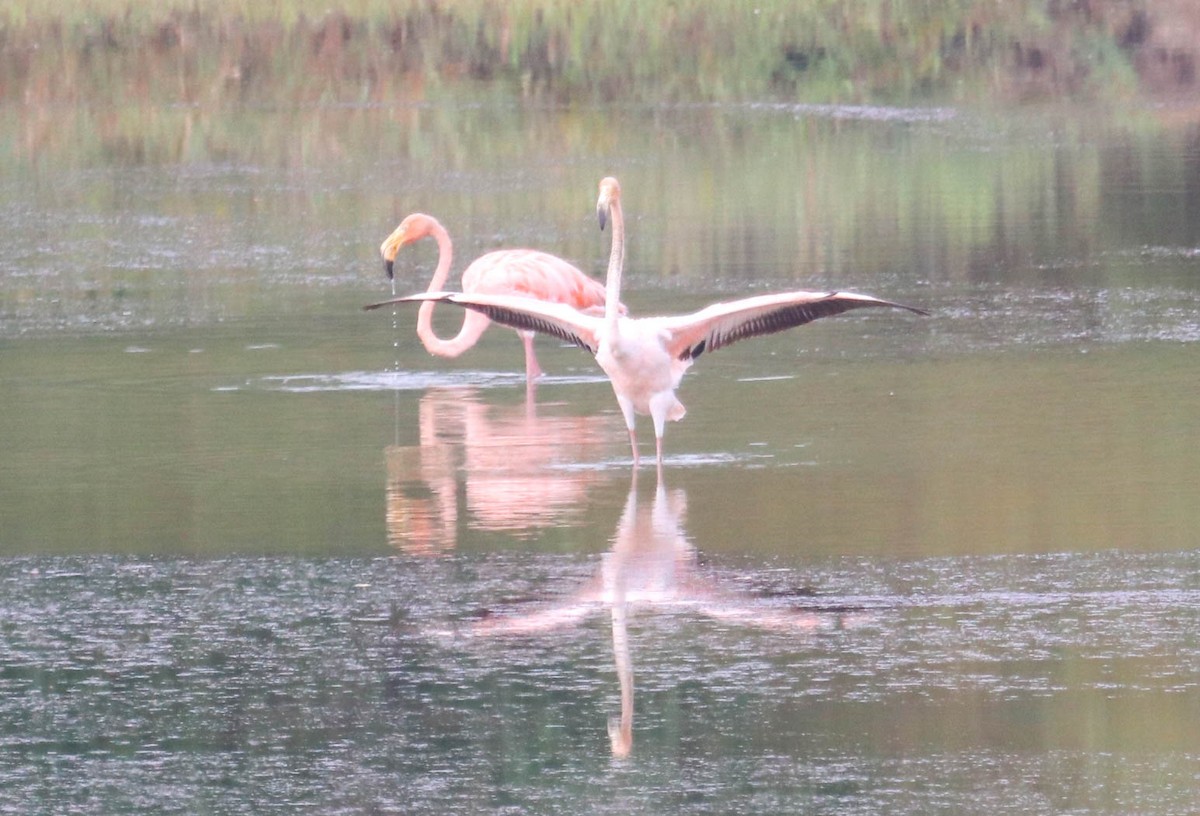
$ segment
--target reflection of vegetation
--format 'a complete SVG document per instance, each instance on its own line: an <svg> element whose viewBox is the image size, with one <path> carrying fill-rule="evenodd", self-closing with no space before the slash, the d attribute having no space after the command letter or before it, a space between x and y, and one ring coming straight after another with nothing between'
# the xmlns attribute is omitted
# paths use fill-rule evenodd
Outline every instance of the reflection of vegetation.
<svg viewBox="0 0 1200 816"><path fill-rule="evenodd" d="M564 110L439 105L205 112L185 107L69 108L52 117L36 110L0 117L0 174L23 192L7 206L0 283L0 335L18 329L130 327L312 308L306 300L340 288L353 310L365 285L385 292L375 247L401 216L417 208L439 214L455 235L460 263L500 244L546 248L601 274L608 246L592 220L597 180L608 171L621 175L630 212L630 276L638 289L795 285L877 288L880 275L914 280L1022 280L1043 267L1101 286L1125 285L1137 269L1105 251L1135 243L1195 247L1196 131L1175 135L1081 132L1060 124L1052 151L1039 138L997 131L977 119L923 120L928 111L890 109L915 120L883 123L824 115L796 106L676 106L669 113L585 107ZM424 286L433 255L417 246L403 259L401 288ZM1178 191L1152 205L1129 196L1146 189Z"/></svg>
<svg viewBox="0 0 1200 816"><path fill-rule="evenodd" d="M631 226L631 275L744 287L747 279L867 286L872 275L897 274L928 279L1014 276L1067 257L1088 259L1133 225L1165 245L1194 246L1197 134L1189 125L1162 136L1160 108L1153 128L1104 143L1068 124L1057 127L1061 151L1024 137L1009 138L978 122L938 121L938 111L832 108L761 99L792 94L833 98L974 90L1004 93L1037 76L1059 75L1047 90L1092 86L1101 63L1128 77L1132 41L1153 41L1151 24L1131 33L1135 5L1054 12L1032 2L761 3L699 2L616 4L603 15L588 4L345 0L329 14L314 0L282 5L216 0L178 7L100 0L54 9L19 0L0 10L0 172L17 190L5 212L7 268L0 266L0 334L19 326L134 326L145 320L188 321L290 308L308 287L377 272L371 250L401 215L419 208L445 218L465 258L501 243L540 246L602 271L605 243L583 224L601 174L618 172L638 218ZM519 94L548 99L723 99L720 105L513 105ZM1178 194L1159 206L1126 206L1119 189L1141 190L1140 180ZM1064 54L1102 53L1085 71L1065 70ZM880 125L871 112L901 117ZM170 173L129 173L147 165Z"/></svg>
<svg viewBox="0 0 1200 816"><path fill-rule="evenodd" d="M37 102L139 100L196 104L231 101L287 104L382 101L422 98L464 81L487 81L502 92L558 100L723 100L776 97L834 101L928 97L976 98L1034 93L1056 95L1130 88L1135 67L1161 85L1195 83L1197 54L1187 42L1158 41L1159 32L1178 30L1196 10L1188 3L1062 3L1044 0L825 0L801 4L787 0L686 0L595 4L547 0L464 0L445 4L424 0L305 0L284 4L232 0L162 3L102 0L59 6L16 0L1 11L0 98Z"/></svg>

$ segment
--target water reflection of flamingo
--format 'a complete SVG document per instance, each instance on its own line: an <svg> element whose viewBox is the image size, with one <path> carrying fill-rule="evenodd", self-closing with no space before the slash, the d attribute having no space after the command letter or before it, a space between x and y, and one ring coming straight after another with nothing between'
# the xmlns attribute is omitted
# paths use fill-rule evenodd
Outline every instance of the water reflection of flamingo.
<svg viewBox="0 0 1200 816"><path fill-rule="evenodd" d="M925 315L925 311L865 295L843 292L795 291L757 296L715 304L688 315L635 318L624 317L618 310L623 270L624 232L619 185L615 178L602 179L597 209L602 229L610 218L612 223L612 247L608 269L604 316L582 313L562 305L491 293L438 293L432 291L371 305L367 309L398 302L422 301L422 309L431 302L454 303L508 326L551 334L591 351L610 379L628 429L635 466L639 460L634 427L634 414L650 415L655 428L657 463L662 464L662 438L666 420L681 420L686 410L674 394L686 369L705 351L714 351L739 340L773 333L862 307L894 307Z"/></svg>
<svg viewBox="0 0 1200 816"><path fill-rule="evenodd" d="M565 260L544 252L527 249L507 249L489 252L472 262L462 273L462 290L466 293L513 296L553 302L575 309L603 308L605 287ZM439 247L439 259L428 291L437 292L443 288L449 274L453 251L450 237L444 227L433 217L422 213L414 213L405 218L380 246L388 277L392 279L394 259L400 247L432 235ZM450 340L439 339L432 326L433 302L421 304L417 322L417 334L429 354L445 357L457 357L474 345L490 323L489 317L477 312L467 312L458 334ZM534 332L522 328L517 331L524 344L527 382L531 383L542 374L533 346Z"/></svg>
<svg viewBox="0 0 1200 816"><path fill-rule="evenodd" d="M727 590L699 571L697 552L685 533L682 520L686 511L686 494L680 488L669 492L660 477L652 504L639 503L635 477L609 552L604 555L598 573L570 597L520 615L491 615L474 622L464 633L469 636L529 635L578 624L607 607L610 612L614 653L620 691L620 716L610 720L608 728L613 755L628 756L633 743L633 670L627 623L631 610L650 606L691 609L709 617L775 631L807 633L839 622L826 611L777 605L745 592Z"/></svg>
<svg viewBox="0 0 1200 816"><path fill-rule="evenodd" d="M475 530L514 531L528 536L534 530L562 524L567 516L582 505L591 484L601 475L594 470L566 468L604 444L606 420L600 417L563 416L541 410L531 398L516 406L497 406L480 401L478 388L432 388L421 397L418 409L420 445L388 447L387 518L389 539L393 545L414 553L433 554L452 548L456 541L461 495L465 495L465 508Z"/></svg>

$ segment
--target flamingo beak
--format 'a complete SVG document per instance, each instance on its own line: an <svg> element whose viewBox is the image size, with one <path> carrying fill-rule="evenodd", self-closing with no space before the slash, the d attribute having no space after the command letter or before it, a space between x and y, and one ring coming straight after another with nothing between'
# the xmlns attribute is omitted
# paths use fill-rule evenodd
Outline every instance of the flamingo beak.
<svg viewBox="0 0 1200 816"><path fill-rule="evenodd" d="M384 262L384 267L386 275L389 280L394 279L394 259L399 249L408 242L406 232L403 226L393 232L380 246L380 252Z"/></svg>
<svg viewBox="0 0 1200 816"><path fill-rule="evenodd" d="M607 189L602 186L599 198L597 204L597 215L599 224L601 231L605 231L610 215L610 198Z"/></svg>
<svg viewBox="0 0 1200 816"><path fill-rule="evenodd" d="M613 201L619 196L619 188L615 178L607 177L600 182L600 192L597 204L597 213L600 229L604 230L608 222Z"/></svg>

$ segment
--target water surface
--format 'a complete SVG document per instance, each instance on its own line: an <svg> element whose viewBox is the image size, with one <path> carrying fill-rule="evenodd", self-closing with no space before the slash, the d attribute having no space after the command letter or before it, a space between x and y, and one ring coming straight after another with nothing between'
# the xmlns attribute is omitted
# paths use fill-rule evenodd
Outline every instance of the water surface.
<svg viewBox="0 0 1200 816"><path fill-rule="evenodd" d="M0 813L485 812L1191 813L1199 784L1197 505L1200 171L1199 131L1155 115L995 117L963 111L765 105L558 111L487 105L229 112L130 109L117 126L66 111L55 140L32 141L19 113L5 113L0 265L0 573ZM663 483L648 466L633 478L627 437L609 387L586 353L539 339L545 380L527 394L516 336L495 327L459 361L431 359L413 337L411 311L361 313L360 305L390 295L375 248L405 213L424 209L451 228L459 263L500 245L537 245L601 273L609 246L594 222L595 185L606 173L620 176L630 221L627 302L636 313L683 311L723 298L787 288L853 288L932 311L854 313L701 357L679 390L689 416L668 428ZM397 258L399 289L422 289L436 262L432 246L416 245Z"/></svg>

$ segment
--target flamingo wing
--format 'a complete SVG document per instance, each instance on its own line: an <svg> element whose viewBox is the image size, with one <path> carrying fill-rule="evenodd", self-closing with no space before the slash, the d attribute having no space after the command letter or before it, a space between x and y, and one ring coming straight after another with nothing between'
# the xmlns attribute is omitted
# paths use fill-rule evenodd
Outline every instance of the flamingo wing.
<svg viewBox="0 0 1200 816"><path fill-rule="evenodd" d="M668 333L667 349L673 358L690 361L706 351L713 351L740 340L774 333L800 326L818 319L865 307L884 307L899 308L927 316L929 312L909 306L855 293L794 291L747 298L711 305L695 313L676 317L660 318L662 328Z"/></svg>
<svg viewBox="0 0 1200 816"><path fill-rule="evenodd" d="M583 348L595 354L599 344L597 332L604 322L598 317L584 314L565 304L542 301L522 296L477 293L426 292L367 305L364 309L369 310L392 304L425 301L451 304L482 313L494 322L516 329L550 335Z"/></svg>

